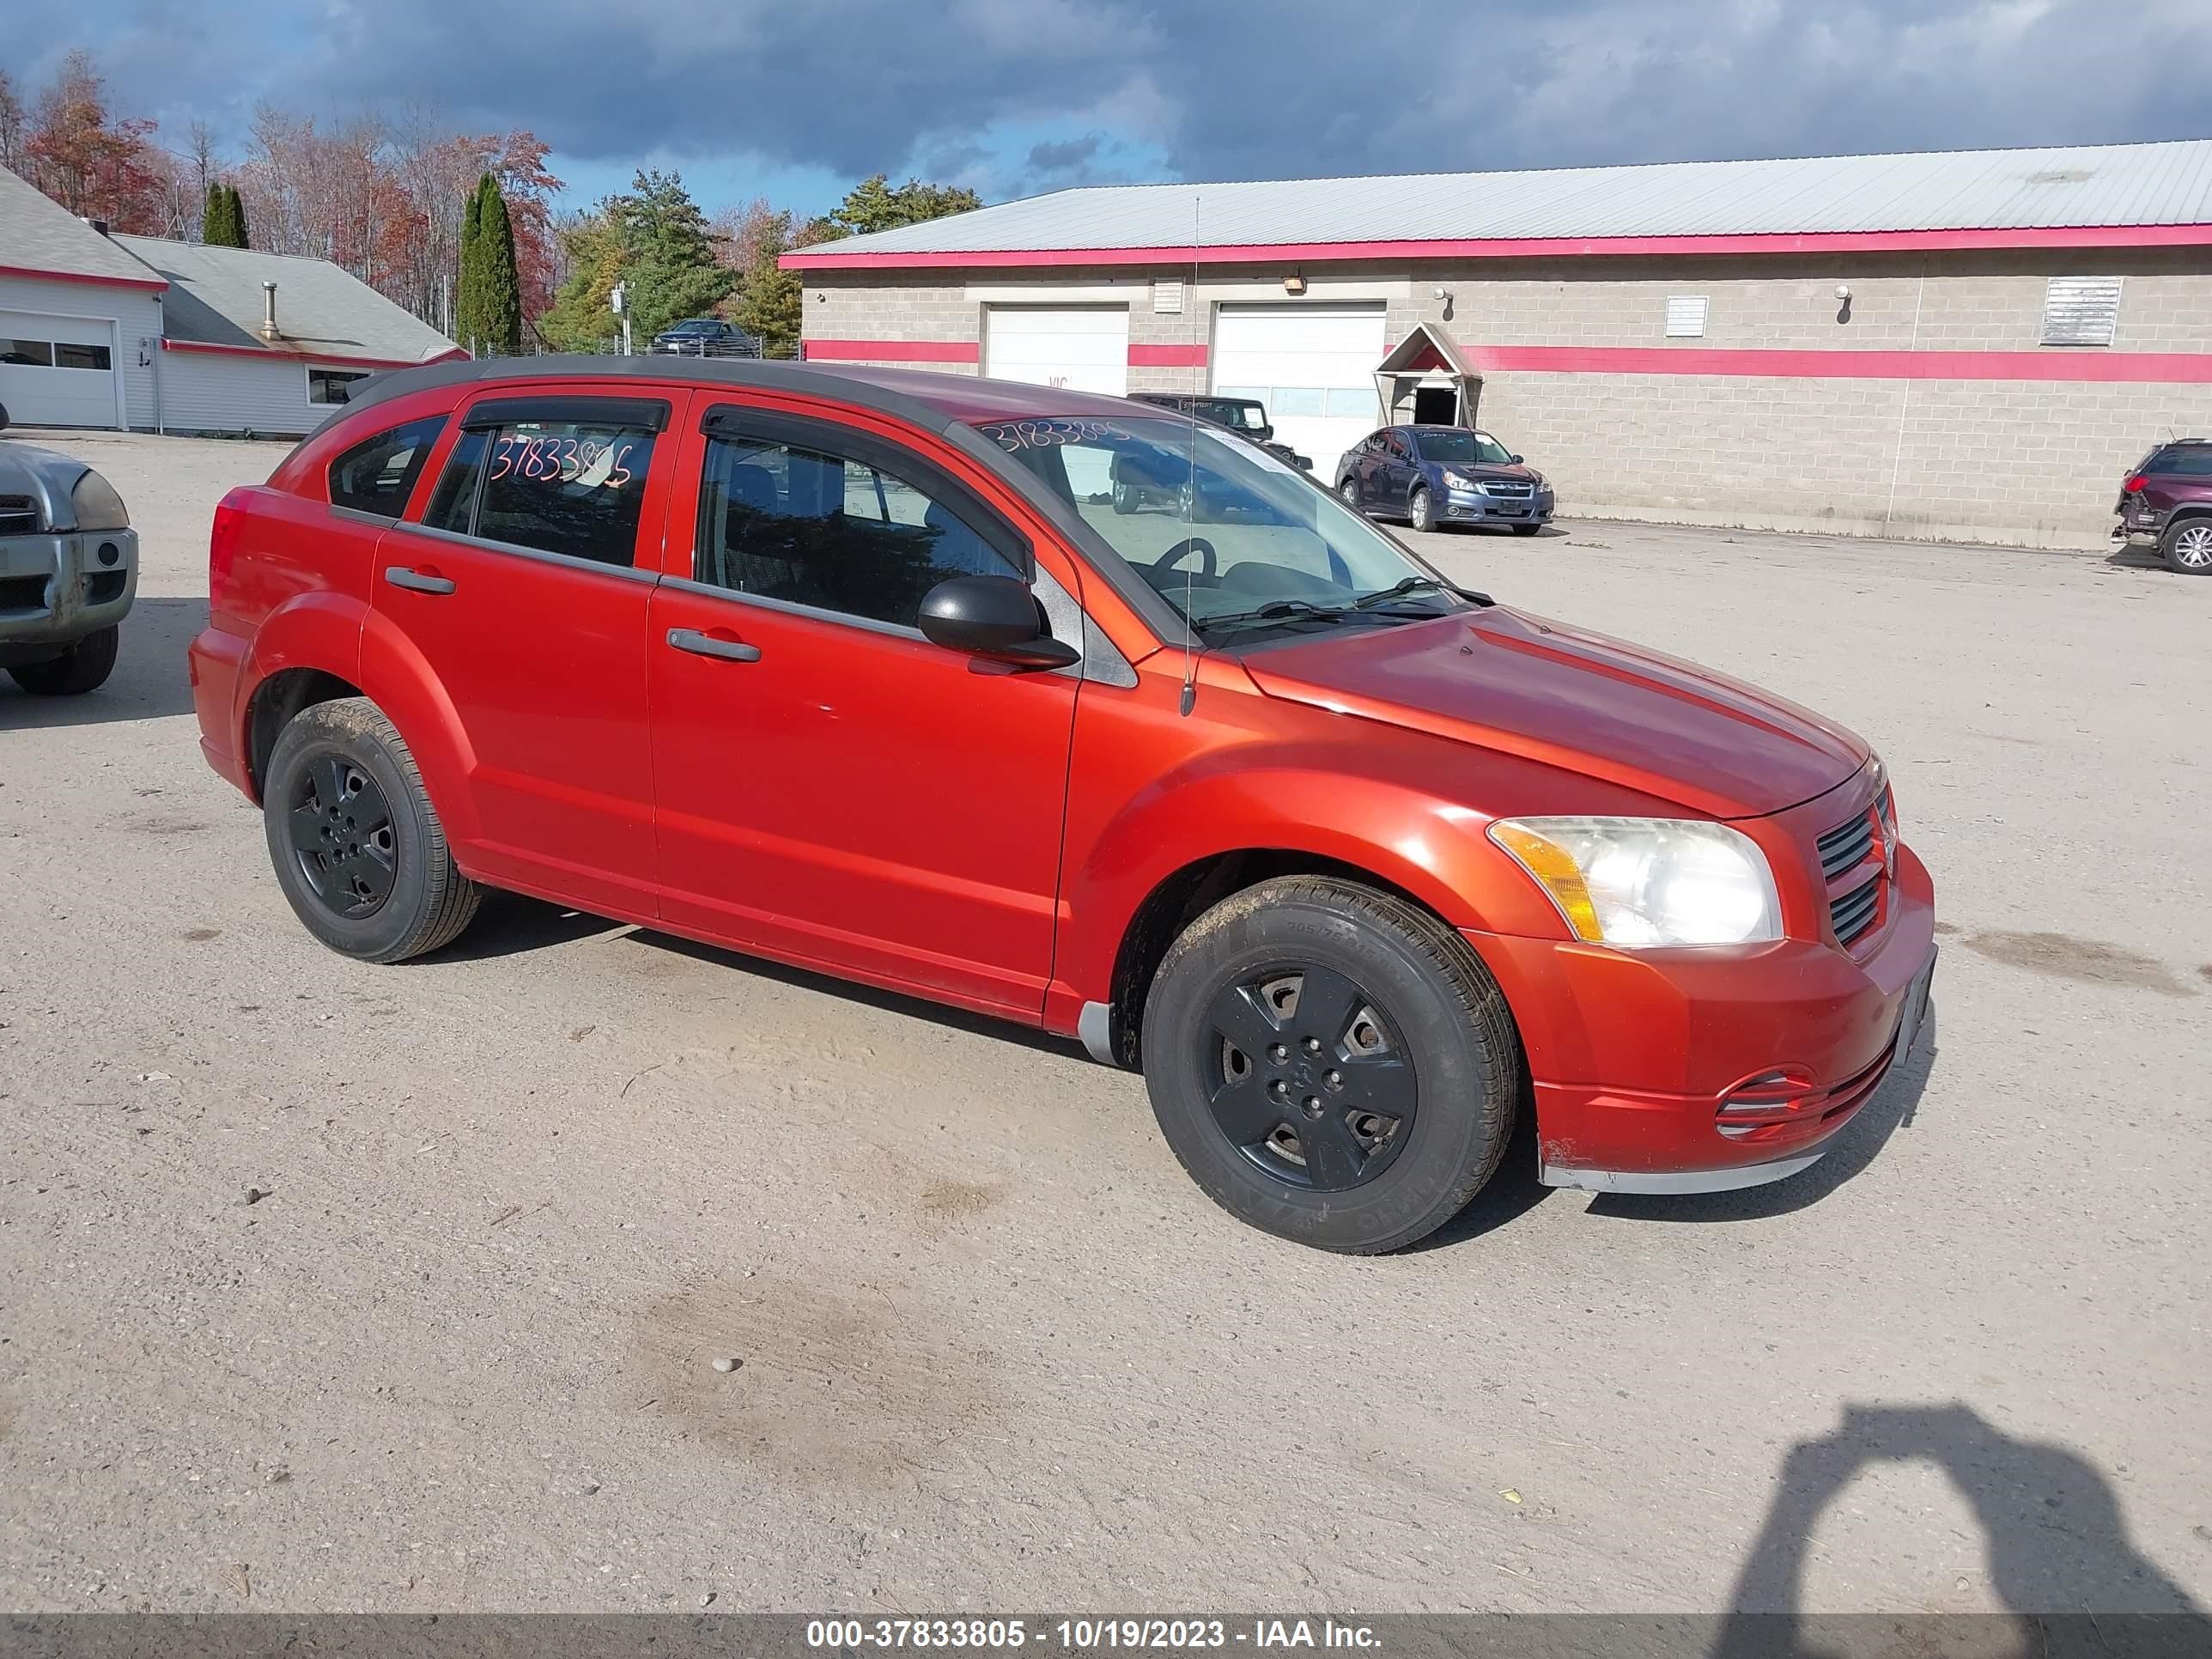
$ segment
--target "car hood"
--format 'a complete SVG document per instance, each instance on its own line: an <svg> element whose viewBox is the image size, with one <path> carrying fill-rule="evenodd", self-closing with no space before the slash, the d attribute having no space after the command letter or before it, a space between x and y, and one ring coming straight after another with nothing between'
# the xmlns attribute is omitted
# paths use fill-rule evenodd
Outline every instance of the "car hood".
<svg viewBox="0 0 2212 1659"><path fill-rule="evenodd" d="M59 452L9 439L0 439L0 495L27 497L39 504L41 523L47 526L72 526L76 521L70 495L80 478L89 470L83 462Z"/></svg>
<svg viewBox="0 0 2212 1659"><path fill-rule="evenodd" d="M1437 461L1429 464L1438 470L1455 472L1474 481L1504 480L1533 483L1540 482L1540 476L1536 470L1524 464L1486 464L1459 462Z"/></svg>
<svg viewBox="0 0 2212 1659"><path fill-rule="evenodd" d="M1722 818L1765 816L1814 798L1853 775L1870 754L1862 738L1806 709L1726 676L1622 641L1502 607L1423 622L1326 633L1249 653L1243 665L1265 694L1420 730L1585 774Z"/></svg>

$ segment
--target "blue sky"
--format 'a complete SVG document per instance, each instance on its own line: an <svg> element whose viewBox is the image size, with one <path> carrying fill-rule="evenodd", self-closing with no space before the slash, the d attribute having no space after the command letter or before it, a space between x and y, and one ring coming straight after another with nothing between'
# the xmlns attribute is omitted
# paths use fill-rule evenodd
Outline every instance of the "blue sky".
<svg viewBox="0 0 2212 1659"><path fill-rule="evenodd" d="M0 67L33 87L71 46L95 52L119 112L154 116L171 147L201 118L240 156L258 101L337 118L369 106L395 116L419 109L459 130L532 129L549 142L576 205L626 185L639 165L678 169L708 210L761 194L808 212L830 205L854 180L875 170L969 185L992 201L1089 182L1284 177L2212 136L2212 25L2203 0L1395 0L1389 5L1131 0L663 0L629 8L583 0L3 0Z"/></svg>

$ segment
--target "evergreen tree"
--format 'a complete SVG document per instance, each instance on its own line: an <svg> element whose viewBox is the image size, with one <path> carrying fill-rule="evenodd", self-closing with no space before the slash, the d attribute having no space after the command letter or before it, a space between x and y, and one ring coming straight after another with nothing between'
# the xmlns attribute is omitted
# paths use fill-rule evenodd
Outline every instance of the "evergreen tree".
<svg viewBox="0 0 2212 1659"><path fill-rule="evenodd" d="M242 200L235 188L218 180L208 185L204 208L203 242L207 246L246 247Z"/></svg>
<svg viewBox="0 0 2212 1659"><path fill-rule="evenodd" d="M519 356L521 350L521 307L514 236L507 207L494 178L487 173L479 187L477 252L478 274L477 301L485 355Z"/></svg>
<svg viewBox="0 0 2212 1659"><path fill-rule="evenodd" d="M866 234L981 208L983 203L974 191L963 187L939 185L911 179L897 188L888 186L887 176L880 173L860 182L828 216L830 224L838 234Z"/></svg>
<svg viewBox="0 0 2212 1659"><path fill-rule="evenodd" d="M483 286L482 215L486 174L465 201L459 242L458 279L454 300L453 337L473 354L483 353L488 333L482 313L481 289Z"/></svg>
<svg viewBox="0 0 2212 1659"><path fill-rule="evenodd" d="M638 172L631 194L610 198L606 210L622 240L625 255L623 276L635 347L641 349L654 335L688 318L706 313L731 293L738 276L717 263L706 219L676 173Z"/></svg>

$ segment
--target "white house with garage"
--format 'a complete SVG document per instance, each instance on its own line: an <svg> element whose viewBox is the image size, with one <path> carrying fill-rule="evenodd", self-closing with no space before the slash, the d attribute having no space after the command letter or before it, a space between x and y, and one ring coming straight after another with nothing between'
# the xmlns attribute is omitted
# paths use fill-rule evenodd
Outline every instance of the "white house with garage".
<svg viewBox="0 0 2212 1659"><path fill-rule="evenodd" d="M13 173L0 168L0 405L11 426L104 427L169 432L289 437L312 431L343 398L346 386L378 371L467 355L456 343L331 262L112 234L76 217Z"/></svg>

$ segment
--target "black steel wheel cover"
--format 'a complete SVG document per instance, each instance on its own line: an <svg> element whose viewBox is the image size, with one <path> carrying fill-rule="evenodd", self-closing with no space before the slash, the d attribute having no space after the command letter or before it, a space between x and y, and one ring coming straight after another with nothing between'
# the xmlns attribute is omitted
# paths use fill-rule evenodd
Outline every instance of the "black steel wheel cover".
<svg viewBox="0 0 2212 1659"><path fill-rule="evenodd" d="M1265 1175L1291 1188L1316 1192L1344 1192L1375 1179L1391 1165L1411 1139L1418 1103L1417 1075L1402 1033L1380 1003L1345 974L1316 963L1289 961L1243 975L1216 993L1200 1025L1198 1060L1214 1126L1245 1159Z"/></svg>
<svg viewBox="0 0 2212 1659"><path fill-rule="evenodd" d="M398 844L389 805L382 789L365 767L337 750L323 750L301 769L288 805L287 833L293 856L311 892L331 915L356 921L374 915L391 896L398 869Z"/></svg>

